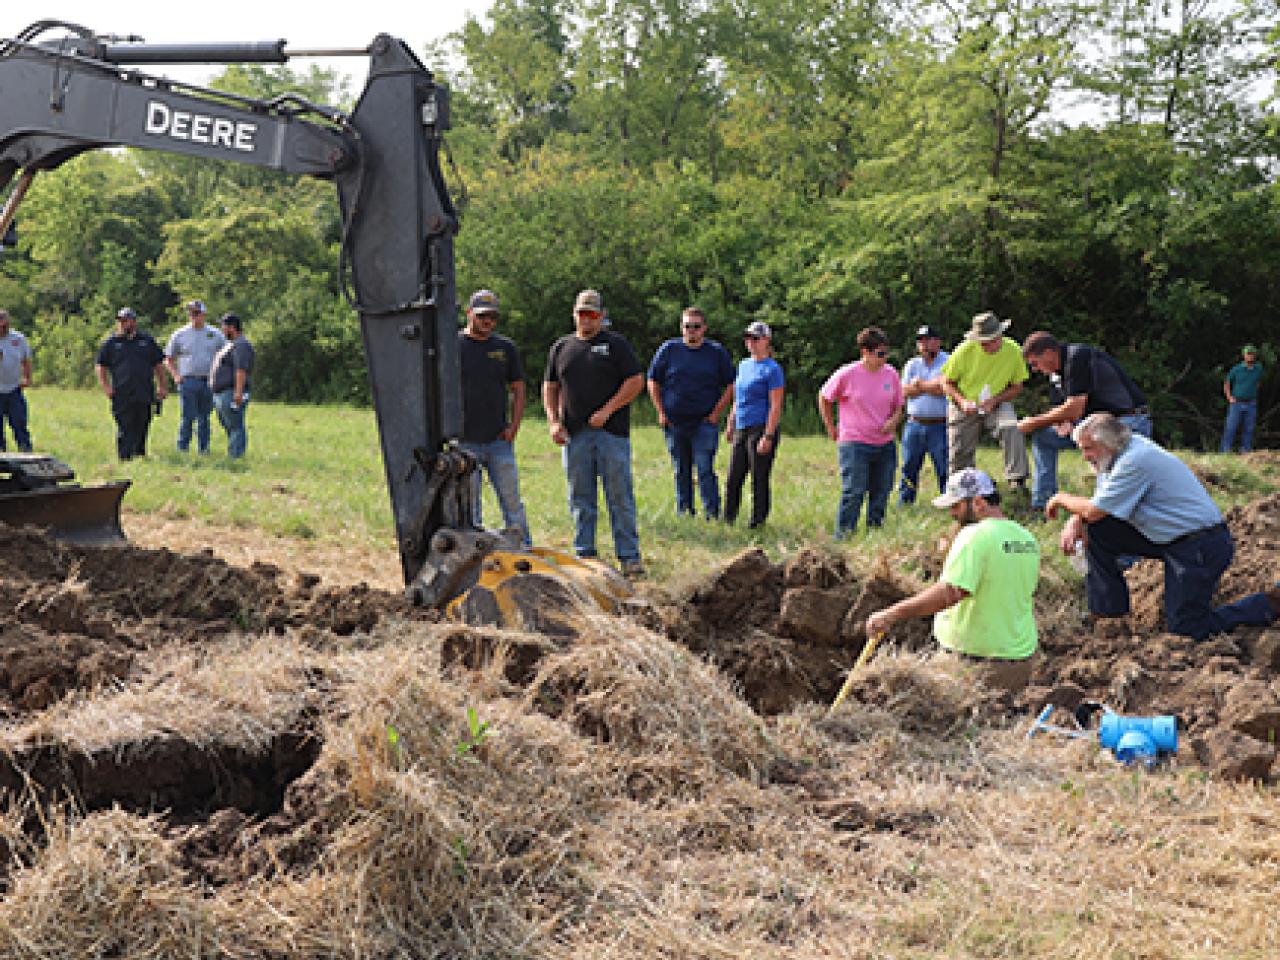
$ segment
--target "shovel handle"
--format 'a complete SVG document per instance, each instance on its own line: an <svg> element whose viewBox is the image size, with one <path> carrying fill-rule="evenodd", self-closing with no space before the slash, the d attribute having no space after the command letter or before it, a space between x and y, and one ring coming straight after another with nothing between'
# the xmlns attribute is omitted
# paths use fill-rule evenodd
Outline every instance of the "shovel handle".
<svg viewBox="0 0 1280 960"><path fill-rule="evenodd" d="M871 656L879 642L884 638L885 631L868 637L856 662L849 672L840 690L828 710L828 715L834 712L843 702L851 691L854 680Z"/></svg>

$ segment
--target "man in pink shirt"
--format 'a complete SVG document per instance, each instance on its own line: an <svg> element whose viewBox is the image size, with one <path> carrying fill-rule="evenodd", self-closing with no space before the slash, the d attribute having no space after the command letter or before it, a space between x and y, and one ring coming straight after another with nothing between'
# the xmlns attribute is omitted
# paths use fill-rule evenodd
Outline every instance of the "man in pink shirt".
<svg viewBox="0 0 1280 960"><path fill-rule="evenodd" d="M867 526L876 528L882 524L893 482L897 461L895 434L903 415L904 401L899 375L888 362L887 336L878 326L861 330L856 339L862 359L841 367L826 382L820 391L818 405L829 437L837 442L842 489L835 534L837 540L855 532L864 497L868 499ZM833 415L838 406L838 428Z"/></svg>

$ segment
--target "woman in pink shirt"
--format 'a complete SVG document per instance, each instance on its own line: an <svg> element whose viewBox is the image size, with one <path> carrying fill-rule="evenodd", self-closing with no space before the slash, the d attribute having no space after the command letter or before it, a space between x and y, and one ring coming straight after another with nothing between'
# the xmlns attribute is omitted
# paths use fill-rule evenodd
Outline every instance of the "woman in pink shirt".
<svg viewBox="0 0 1280 960"><path fill-rule="evenodd" d="M819 409L830 438L837 442L842 489L835 534L840 539L855 532L864 497L868 499L867 526L878 528L883 522L897 463L895 436L905 408L899 375L888 362L887 336L878 326L861 330L856 339L862 359L841 367L826 381L819 394ZM838 427L834 414L838 406Z"/></svg>

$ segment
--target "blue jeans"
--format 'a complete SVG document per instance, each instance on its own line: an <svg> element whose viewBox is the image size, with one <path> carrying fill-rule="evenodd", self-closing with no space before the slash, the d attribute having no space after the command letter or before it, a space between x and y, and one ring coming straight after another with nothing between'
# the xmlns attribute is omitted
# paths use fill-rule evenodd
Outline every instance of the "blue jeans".
<svg viewBox="0 0 1280 960"><path fill-rule="evenodd" d="M632 482L630 437L619 437L602 430L588 427L571 436L563 450L562 457L567 479L569 504L574 526L574 552L581 557L596 557L596 528L598 512L598 483L603 485L617 559L621 562L641 560Z"/></svg>
<svg viewBox="0 0 1280 960"><path fill-rule="evenodd" d="M206 379L185 376L178 386L181 420L177 440L177 449L181 452L188 450L191 442L194 423L198 450L202 453L208 453L210 444L210 417L213 410L213 394Z"/></svg>
<svg viewBox="0 0 1280 960"><path fill-rule="evenodd" d="M508 441L498 439L487 443L462 442L459 447L475 457L479 466L487 474L496 494L503 517L504 528L518 530L525 548L532 545L525 510L520 496L518 470L513 444ZM482 476L480 468L473 475L473 490L474 518L477 525L483 526L482 511Z"/></svg>
<svg viewBox="0 0 1280 960"><path fill-rule="evenodd" d="M1240 432L1240 452L1248 452L1252 450L1257 411L1257 400L1229 403L1226 421L1219 452L1226 453L1231 451L1236 434Z"/></svg>
<svg viewBox="0 0 1280 960"><path fill-rule="evenodd" d="M718 479L714 470L714 462L718 446L719 430L715 424L702 420L695 424L686 426L670 425L663 430L674 469L677 513L696 515L693 490L693 476L696 469L700 497L707 517L711 519L719 518L721 506Z"/></svg>
<svg viewBox="0 0 1280 960"><path fill-rule="evenodd" d="M1235 546L1224 523L1168 544L1154 544L1127 522L1109 516L1088 526L1086 591L1090 613L1106 616L1120 616L1130 612L1129 594L1120 560L1127 555L1161 560L1164 565L1164 604L1168 631L1200 640L1245 624L1266 625L1276 620L1266 593L1254 593L1234 603L1214 608L1213 600L1219 581L1232 560Z"/></svg>
<svg viewBox="0 0 1280 960"><path fill-rule="evenodd" d="M918 492L918 481L926 454L930 457L941 493L947 477L947 430L945 421L934 424L921 424L908 419L902 437L902 468L897 502L904 505L914 503Z"/></svg>
<svg viewBox="0 0 1280 960"><path fill-rule="evenodd" d="M1060 436L1054 427L1047 427L1036 431L1032 436L1032 445L1034 457L1031 507L1041 510L1058 490L1057 469L1059 451L1075 449L1076 445L1070 436ZM1152 421L1147 413L1122 416L1117 419L1130 427L1133 432L1150 439L1152 432Z"/></svg>
<svg viewBox="0 0 1280 960"><path fill-rule="evenodd" d="M882 445L873 445L856 442L842 442L838 444L839 467L842 485L835 535L838 539L855 531L864 496L868 499L867 516L867 527L877 527L882 524L892 486L897 458L896 444L892 441Z"/></svg>
<svg viewBox="0 0 1280 960"><path fill-rule="evenodd" d="M245 425L245 416L249 398L247 393L239 406L234 404L234 389L229 389L213 394L213 401L219 421L227 433L228 441L228 455L232 458L239 458L245 454L247 447L247 429Z"/></svg>
<svg viewBox="0 0 1280 960"><path fill-rule="evenodd" d="M10 392L0 392L0 452L6 449L4 426L6 419L12 431L19 452L31 452L32 446L27 424L28 414L28 407L21 387L17 387Z"/></svg>

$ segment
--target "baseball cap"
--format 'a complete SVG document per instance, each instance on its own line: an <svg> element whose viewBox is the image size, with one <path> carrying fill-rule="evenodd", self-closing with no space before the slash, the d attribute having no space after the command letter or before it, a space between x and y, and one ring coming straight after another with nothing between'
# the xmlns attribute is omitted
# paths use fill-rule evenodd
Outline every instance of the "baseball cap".
<svg viewBox="0 0 1280 960"><path fill-rule="evenodd" d="M498 296L492 291L485 288L474 292L469 299L468 307L472 311L478 313L499 312L500 308Z"/></svg>
<svg viewBox="0 0 1280 960"><path fill-rule="evenodd" d="M995 486L989 475L979 469L971 467L956 471L948 478L944 492L932 500L933 506L941 508L947 508L963 500L979 496L987 496L995 492Z"/></svg>
<svg viewBox="0 0 1280 960"><path fill-rule="evenodd" d="M204 302L198 299L194 299L186 303L186 310L190 313L200 313L202 314L207 312L206 306Z"/></svg>
<svg viewBox="0 0 1280 960"><path fill-rule="evenodd" d="M758 337L771 338L771 329L764 321L754 321L747 326L743 335Z"/></svg>
<svg viewBox="0 0 1280 960"><path fill-rule="evenodd" d="M933 338L940 338L940 334L931 325L925 324L918 328L915 335L916 339Z"/></svg>
<svg viewBox="0 0 1280 960"><path fill-rule="evenodd" d="M574 312L585 310L593 311L603 315L604 309L601 294L597 291L593 289L584 289L578 293L574 305Z"/></svg>
<svg viewBox="0 0 1280 960"><path fill-rule="evenodd" d="M1242 349L1242 355L1249 354L1256 354L1258 351L1255 345L1251 344L1246 344Z"/></svg>
<svg viewBox="0 0 1280 960"><path fill-rule="evenodd" d="M118 310L117 315L117 319L137 319L137 313L132 308L124 307Z"/></svg>

